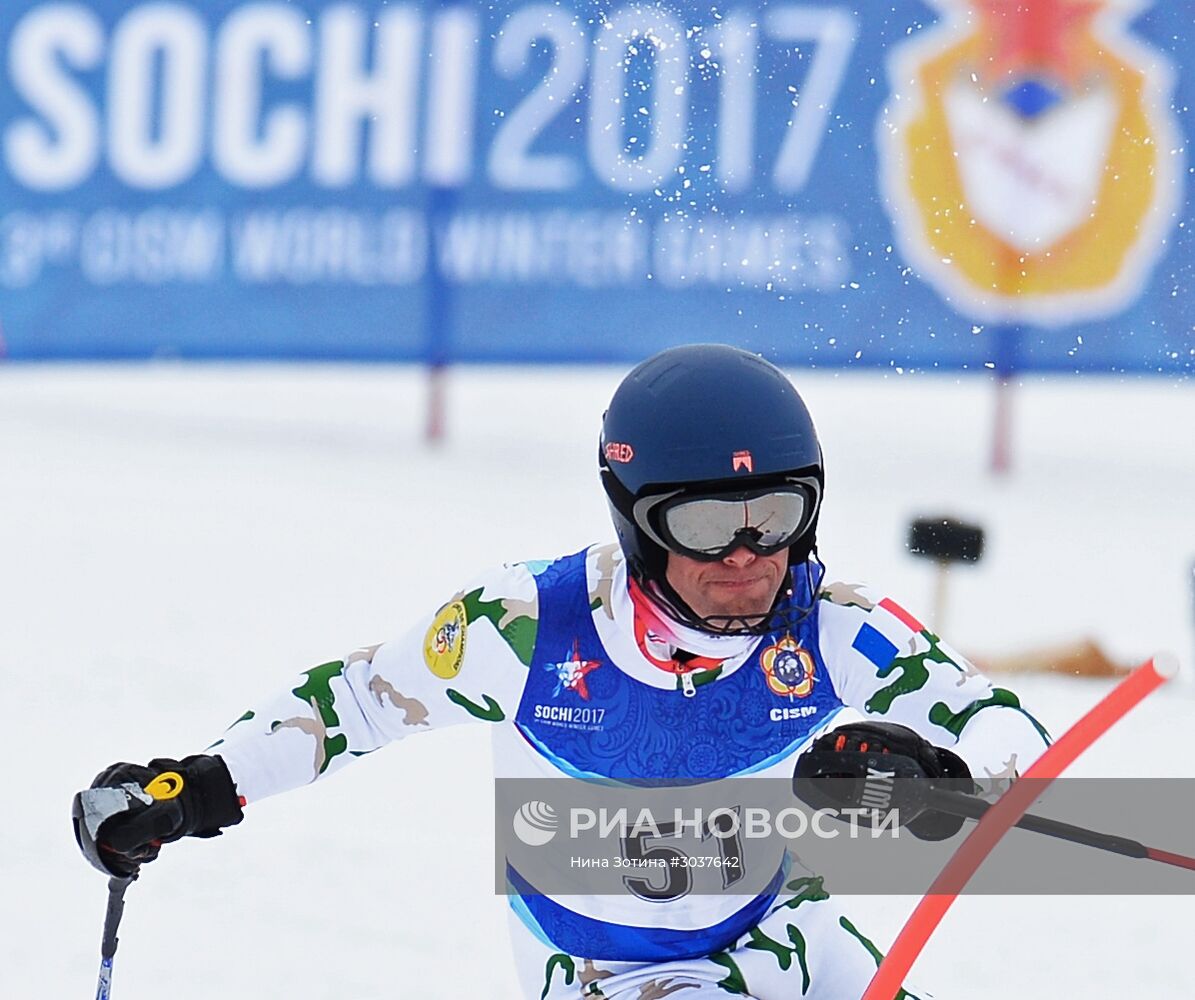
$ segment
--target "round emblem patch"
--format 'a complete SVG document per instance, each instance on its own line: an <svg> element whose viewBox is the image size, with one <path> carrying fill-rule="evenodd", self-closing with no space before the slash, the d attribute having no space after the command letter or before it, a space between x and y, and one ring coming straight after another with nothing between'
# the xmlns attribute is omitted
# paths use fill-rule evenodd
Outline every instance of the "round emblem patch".
<svg viewBox="0 0 1195 1000"><path fill-rule="evenodd" d="M808 696L814 688L816 667L812 655L790 636L787 635L761 653L760 662L766 676L769 689L776 695L801 698Z"/></svg>
<svg viewBox="0 0 1195 1000"><path fill-rule="evenodd" d="M460 671L465 651L467 618L464 605L459 601L452 601L439 611L427 631L424 642L424 656L427 666L434 675L445 680L453 679Z"/></svg>

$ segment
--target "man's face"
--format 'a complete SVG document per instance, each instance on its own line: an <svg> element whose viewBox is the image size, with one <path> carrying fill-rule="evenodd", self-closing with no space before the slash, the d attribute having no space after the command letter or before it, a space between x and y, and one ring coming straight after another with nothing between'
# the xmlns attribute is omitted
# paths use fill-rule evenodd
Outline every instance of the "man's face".
<svg viewBox="0 0 1195 1000"><path fill-rule="evenodd" d="M769 612L788 568L788 549L768 556L759 555L744 547L739 547L721 560L714 562L700 561L669 551L666 569L666 580L692 610L702 617L762 617Z"/></svg>

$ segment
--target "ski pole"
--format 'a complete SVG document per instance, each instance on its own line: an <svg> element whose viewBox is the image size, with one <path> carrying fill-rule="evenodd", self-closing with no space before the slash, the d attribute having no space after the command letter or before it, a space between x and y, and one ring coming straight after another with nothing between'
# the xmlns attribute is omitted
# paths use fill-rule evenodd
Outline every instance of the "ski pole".
<svg viewBox="0 0 1195 1000"><path fill-rule="evenodd" d="M157 776L143 788L134 783L127 783L116 787L88 789L75 795L72 812L76 837L82 850L93 866L109 875L107 904L101 946L101 959L97 983L96 1000L110 1000L113 963L118 944L117 931L123 913L125 891L138 878L139 869L126 876L113 876L102 860L102 849L97 838L99 830L105 821L124 812L141 809L177 797L183 789L184 783L182 776L172 770Z"/></svg>
<svg viewBox="0 0 1195 1000"><path fill-rule="evenodd" d="M1121 836L1102 833L1060 821L1025 813L1012 826L1132 858L1152 860L1188 869L1195 870L1195 858L1151 848L1135 840ZM979 821L993 805L976 796L953 790L928 788L921 793L925 805L935 810L964 818Z"/></svg>
<svg viewBox="0 0 1195 1000"><path fill-rule="evenodd" d="M108 883L108 900L101 949L101 962L97 981L96 1000L109 1000L110 996L112 971L115 953L118 945L117 931L124 908L124 895L128 887L138 876L134 874L127 877L111 877Z"/></svg>

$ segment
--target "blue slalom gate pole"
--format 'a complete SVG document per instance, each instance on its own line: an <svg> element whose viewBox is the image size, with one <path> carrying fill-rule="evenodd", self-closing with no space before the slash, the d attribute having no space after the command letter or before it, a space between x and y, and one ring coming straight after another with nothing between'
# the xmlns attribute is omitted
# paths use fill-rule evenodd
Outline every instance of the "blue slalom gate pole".
<svg viewBox="0 0 1195 1000"><path fill-rule="evenodd" d="M448 219L455 204L455 192L444 186L433 186L429 188L426 202L429 231L429 254L425 285L425 340L428 376L428 407L425 435L428 442L434 445L442 442L446 433L446 420L445 377L450 354L450 340L453 309L453 289L440 267L439 251L439 229Z"/></svg>
<svg viewBox="0 0 1195 1000"><path fill-rule="evenodd" d="M1019 369L1019 351L1022 338L1022 329L1014 324L1001 324L994 328L995 346L995 404L990 461L990 470L994 475L1001 476L1009 472L1012 465L1012 380Z"/></svg>

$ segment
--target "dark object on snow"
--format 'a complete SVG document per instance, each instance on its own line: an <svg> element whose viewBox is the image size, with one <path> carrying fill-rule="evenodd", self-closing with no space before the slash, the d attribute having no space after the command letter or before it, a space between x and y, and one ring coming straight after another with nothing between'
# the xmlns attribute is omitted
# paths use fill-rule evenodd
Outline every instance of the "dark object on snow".
<svg viewBox="0 0 1195 1000"><path fill-rule="evenodd" d="M932 624L939 634L945 631L946 583L951 563L976 563L982 558L985 535L982 527L947 517L938 516L913 519L910 525L906 544L911 554L934 560L937 566Z"/></svg>
<svg viewBox="0 0 1195 1000"><path fill-rule="evenodd" d="M978 562L983 555L985 535L982 527L946 517L916 518L910 525L907 546L912 554L947 563L956 562Z"/></svg>

